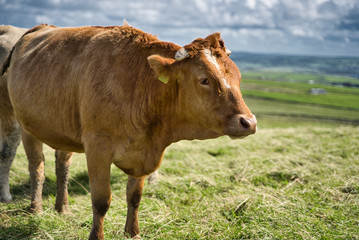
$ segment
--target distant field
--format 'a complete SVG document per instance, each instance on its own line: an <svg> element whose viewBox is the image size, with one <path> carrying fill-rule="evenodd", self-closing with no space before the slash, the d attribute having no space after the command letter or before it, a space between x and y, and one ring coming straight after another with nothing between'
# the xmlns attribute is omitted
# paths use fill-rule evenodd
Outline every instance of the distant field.
<svg viewBox="0 0 359 240"><path fill-rule="evenodd" d="M306 83L310 80L314 81L314 83L324 84L341 83L347 82L350 83L359 84L359 79L348 77L343 76L325 75L320 74L298 73L294 73L290 71L275 71L263 70L261 71L244 71L244 73L248 78L252 79L267 80L271 81L292 82L299 82Z"/></svg>
<svg viewBox="0 0 359 240"><path fill-rule="evenodd" d="M305 81L301 82L288 82L269 80L260 80L253 78L253 74L242 73L242 83L241 87L245 100L253 112L259 116L263 116L271 117L275 116L288 118L289 117L298 118L301 120L306 119L310 121L319 121L349 123L359 125L359 88L355 88L339 87L320 84L309 84ZM310 94L310 90L314 88L324 89L327 93L319 95L314 95ZM268 74L268 79L274 79L281 73L275 73L276 77Z"/></svg>

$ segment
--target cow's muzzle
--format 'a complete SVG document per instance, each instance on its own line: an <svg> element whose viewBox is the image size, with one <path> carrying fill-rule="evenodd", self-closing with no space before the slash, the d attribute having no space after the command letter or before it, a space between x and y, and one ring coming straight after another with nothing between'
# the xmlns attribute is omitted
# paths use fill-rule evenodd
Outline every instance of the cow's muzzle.
<svg viewBox="0 0 359 240"><path fill-rule="evenodd" d="M228 135L232 138L241 138L255 133L257 129L257 121L255 115L244 115L240 114L235 116L230 120L228 128L226 135Z"/></svg>

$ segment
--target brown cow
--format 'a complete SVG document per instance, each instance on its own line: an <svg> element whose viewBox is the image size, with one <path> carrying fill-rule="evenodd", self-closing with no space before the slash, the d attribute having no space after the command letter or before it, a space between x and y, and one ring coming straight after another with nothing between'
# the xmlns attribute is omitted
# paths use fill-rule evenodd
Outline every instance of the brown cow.
<svg viewBox="0 0 359 240"><path fill-rule="evenodd" d="M165 148L172 143L184 139L207 139L227 135L234 138L243 137L256 132L256 120L244 102L240 90L241 75L237 67L227 56L228 52L218 32L203 39L199 38L182 48L172 43L160 41L155 37L131 27L96 27L58 28L54 26L40 25L27 32L14 47L12 56L4 67L3 72L9 71L1 81L6 81L7 89L0 88L4 104L0 106L0 114L6 111L7 120L3 121L9 129L1 135L5 139L17 130L14 114L31 139L35 142L39 140L57 149L86 153L90 183L93 213L93 224L89 239L103 239L103 221L111 201L110 176L110 167L112 163L128 174L127 195L128 210L125 231L132 237L139 236L138 211L145 176L156 170L161 163Z"/></svg>

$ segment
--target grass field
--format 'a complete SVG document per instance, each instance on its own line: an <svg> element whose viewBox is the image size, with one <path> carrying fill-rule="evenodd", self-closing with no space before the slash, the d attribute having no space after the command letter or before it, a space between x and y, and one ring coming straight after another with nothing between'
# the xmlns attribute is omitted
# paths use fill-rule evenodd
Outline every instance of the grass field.
<svg viewBox="0 0 359 240"><path fill-rule="evenodd" d="M245 100L258 117L259 131L253 136L240 140L232 140L227 137L203 141L184 141L171 145L167 150L159 171L160 175L157 182L150 185L146 183L139 213L141 233L144 239L359 239L359 151L358 102L354 103L343 101L345 95L357 99L356 89L338 88L328 89L327 98L337 98L346 103L339 106L333 103L325 104L323 98L314 103L296 99L296 94L306 94L305 85L278 84L274 81L262 81L244 77L243 85ZM50 148L45 148L46 166L46 180L44 190L44 213L35 216L28 212L30 189L28 179L27 161L22 147L20 147L11 170L10 180L14 202L9 204L0 204L0 239L87 239L91 226L92 214L85 158L83 154L76 154L71 167L69 191L72 214L59 216L54 209L56 188L55 167L53 152ZM125 190L127 176L113 166L111 180L112 184L113 200L105 221L105 239L122 239L126 213ZM276 94L284 94L285 98L279 98ZM268 97L260 94L273 93Z"/></svg>

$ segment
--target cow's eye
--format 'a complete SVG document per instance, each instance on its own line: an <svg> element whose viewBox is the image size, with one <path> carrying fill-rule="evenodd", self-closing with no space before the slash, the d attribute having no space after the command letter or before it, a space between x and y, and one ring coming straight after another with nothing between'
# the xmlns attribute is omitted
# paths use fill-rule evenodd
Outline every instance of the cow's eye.
<svg viewBox="0 0 359 240"><path fill-rule="evenodd" d="M209 84L209 80L207 78L203 78L199 80L201 85L208 85Z"/></svg>

